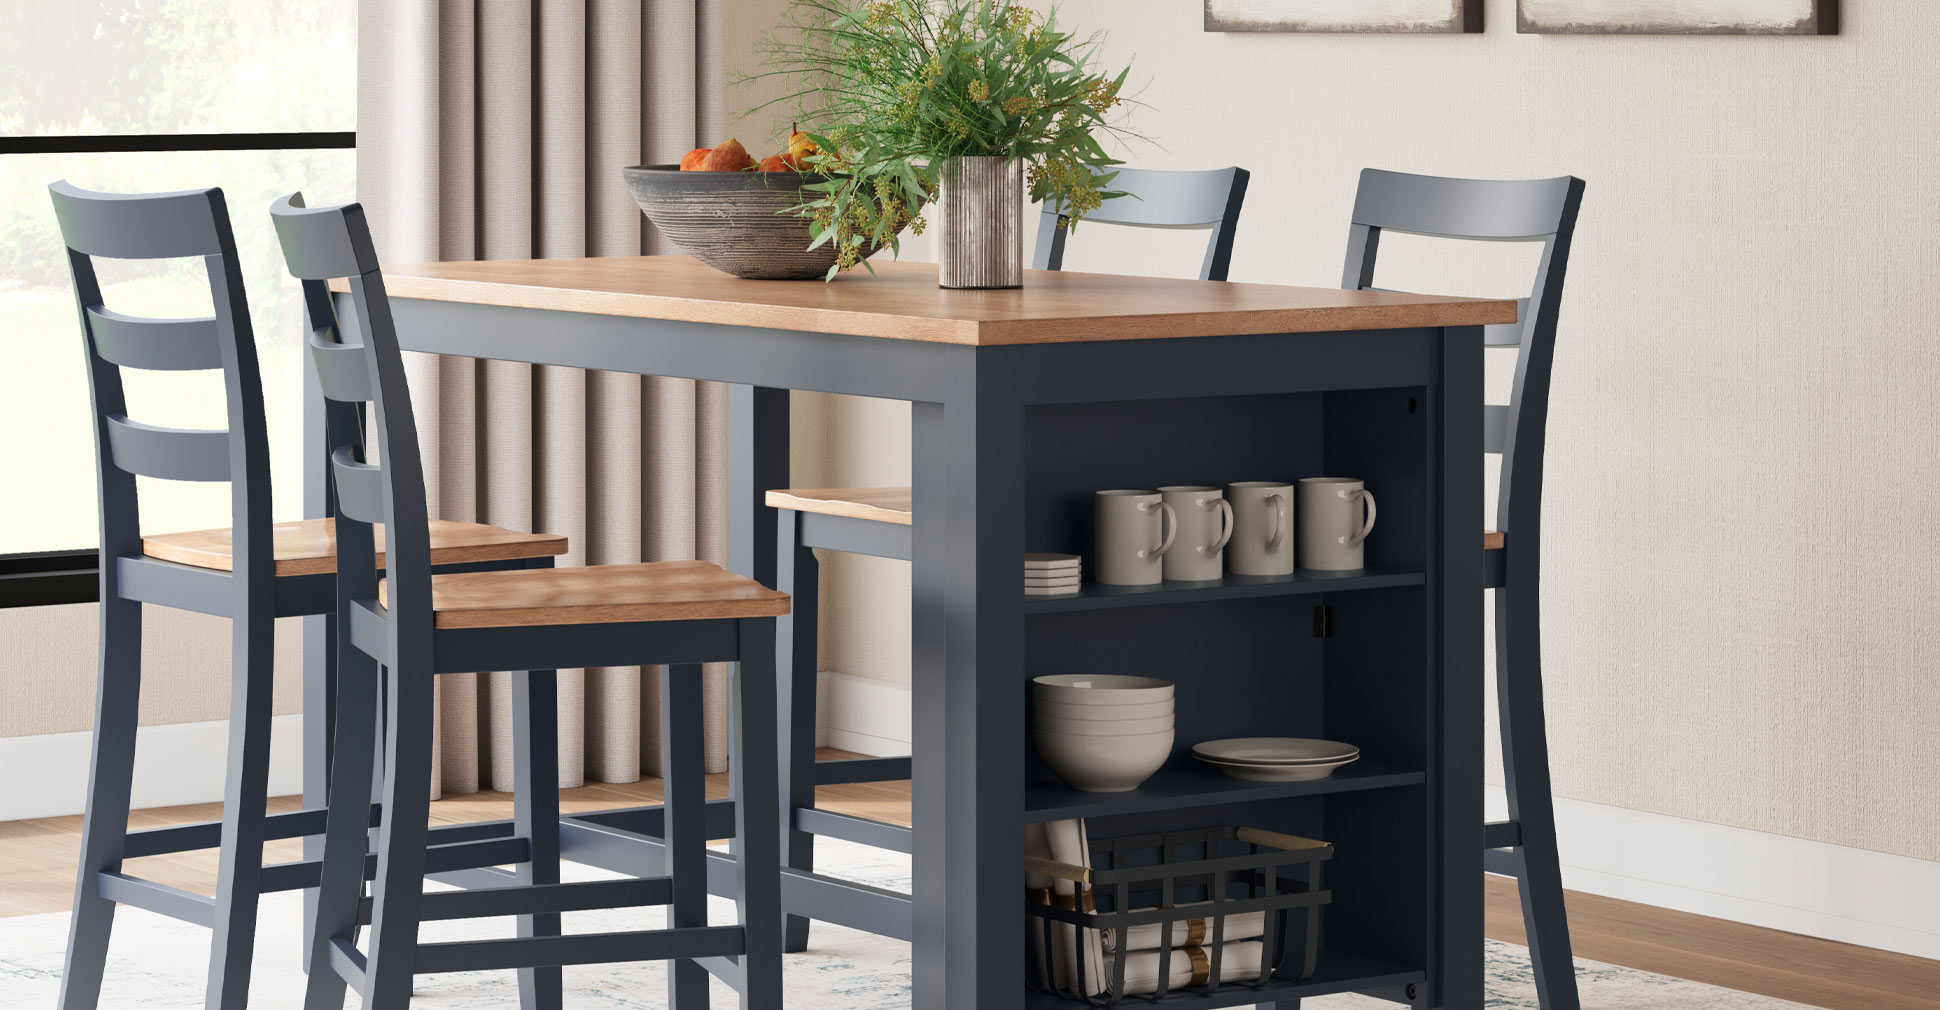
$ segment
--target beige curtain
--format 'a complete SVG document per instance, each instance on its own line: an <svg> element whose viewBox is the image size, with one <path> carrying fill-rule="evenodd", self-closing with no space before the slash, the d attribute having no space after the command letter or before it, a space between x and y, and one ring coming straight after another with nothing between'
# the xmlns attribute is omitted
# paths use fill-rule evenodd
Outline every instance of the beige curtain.
<svg viewBox="0 0 1940 1010"><path fill-rule="evenodd" d="M664 250L627 193L619 169L644 162L671 162L718 131L723 123L720 0L361 0L359 30L357 196L368 210L381 256L389 262L633 255ZM418 354L409 364L433 513L441 517L566 535L571 548L562 565L692 558L723 560L726 552L725 389L712 383ZM659 770L658 671L611 668L560 671L561 785L632 781ZM436 788L455 793L511 788L509 678L503 674L440 677ZM706 689L709 771L726 768L726 672L710 667Z"/></svg>

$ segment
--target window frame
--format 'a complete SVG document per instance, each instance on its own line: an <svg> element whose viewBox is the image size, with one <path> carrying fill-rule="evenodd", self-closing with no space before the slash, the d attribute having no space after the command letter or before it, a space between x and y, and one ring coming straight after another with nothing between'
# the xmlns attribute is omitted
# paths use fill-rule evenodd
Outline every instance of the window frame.
<svg viewBox="0 0 1940 1010"><path fill-rule="evenodd" d="M0 137L0 155L17 154L141 153L191 153L208 151L355 149L355 131L250 133L120 134ZM0 609L99 602L99 548L94 549L0 554Z"/></svg>

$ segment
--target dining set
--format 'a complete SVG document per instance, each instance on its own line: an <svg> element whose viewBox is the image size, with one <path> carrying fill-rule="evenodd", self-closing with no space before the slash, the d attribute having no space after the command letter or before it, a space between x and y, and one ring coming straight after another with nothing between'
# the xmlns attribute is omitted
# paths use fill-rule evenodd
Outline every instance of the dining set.
<svg viewBox="0 0 1940 1010"><path fill-rule="evenodd" d="M1370 170L1362 176L1339 290L1228 282L1249 173L1236 168L1197 172L1122 169L1094 225L1208 229L1196 281L1063 272L1067 230L1055 206L1042 212L1035 268L1020 290L938 291L934 266L892 261L830 283L734 279L681 256L381 265L361 206L310 207L295 193L264 209L305 307L304 520L271 521L269 428L256 346L228 208L219 189L138 196L49 187L72 271L91 384L101 522L100 662L87 807L61 1008L98 1006L118 904L209 927L208 1006L245 1007L261 895L305 889L305 1008L407 1008L417 974L516 969L522 1010L564 1007L563 966L665 960L668 1006L706 1007L710 979L727 983L745 1008L784 1008L783 956L807 949L814 919L912 942L912 1006L948 1009L1119 1003L1139 987L1095 977L1111 930L1158 929L1153 972L1171 979L1171 906L1230 900L1220 884L1181 898L1169 846L1186 837L1243 891L1218 920L1261 924L1246 970L1189 970L1148 997L1177 1007L1296 1006L1306 996L1359 991L1422 1007L1481 1006L1481 873L1517 876L1545 1007L1576 1006L1549 796L1537 641L1542 450L1555 329L1582 181L1464 181ZM432 516L403 354L410 351L728 382L730 559L555 567L566 538ZM231 717L221 822L129 831L145 604L228 617L232 628ZM910 757L817 759L818 550L911 562L913 743ZM562 814L557 787L557 668L661 665L663 804ZM1032 750L1037 678L1161 674L1169 681L1159 766L1128 790L1073 789ZM436 676L513 669L514 797L509 820L433 825L429 803ZM793 389L897 399L913 404L910 487L793 488L787 398ZM1382 231L1543 244L1529 298L1474 299L1384 291L1373 282ZM303 805L267 813L274 620L305 617ZM106 306L93 259L201 259L214 310L202 319L144 319ZM222 431L163 428L129 416L121 370L221 370L229 420ZM1141 540L1135 579L1108 543L1149 536L1163 509L1097 504L1149 486L1160 501L1216 517L1195 527L1201 559L1246 536L1246 562L1191 569ZM142 529L137 478L229 484L229 528L159 535ZM1495 591L1496 657L1511 820L1485 825L1482 814L1482 599ZM1177 751L1177 739L1352 739L1355 752L1319 755L1329 774L1221 774L1258 756ZM709 801L703 778L701 663L731 663L729 797ZM914 887L902 893L817 872L820 836L911 854ZM912 780L911 828L818 808L817 786ZM199 895L125 872L127 859L215 848L217 893ZM1051 979L1015 956L1067 926L1093 982ZM659 906L666 929L568 933L565 912ZM1484 349L1518 354L1511 402L1482 403ZM513 916L514 936L438 941L428 923ZM1502 457L1495 528L1475 541L1484 452ZM1076 823L1057 859L1026 852L1033 834ZM265 865L266 841L305 838L304 859ZM1218 494L1217 475L1327 474L1353 478L1237 481ZM620 880L564 881L562 861L617 871ZM735 903L733 923L710 921L710 894ZM1125 855L1157 845L1157 871Z"/></svg>

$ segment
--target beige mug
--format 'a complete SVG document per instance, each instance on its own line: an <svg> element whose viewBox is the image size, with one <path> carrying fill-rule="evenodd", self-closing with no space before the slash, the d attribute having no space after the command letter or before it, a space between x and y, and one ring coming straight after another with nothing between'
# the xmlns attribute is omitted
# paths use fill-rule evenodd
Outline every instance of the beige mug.
<svg viewBox="0 0 1940 1010"><path fill-rule="evenodd" d="M1101 490L1094 495L1096 514L1094 577L1098 583L1113 585L1157 585L1164 577L1163 558L1172 545L1178 530L1178 515L1156 490L1121 490Z"/></svg>
<svg viewBox="0 0 1940 1010"><path fill-rule="evenodd" d="M1218 487L1179 485L1159 488L1163 500L1172 510L1178 529L1174 546L1163 558L1163 578L1169 581L1204 581L1221 579L1224 573L1223 552L1234 531L1233 510Z"/></svg>
<svg viewBox="0 0 1940 1010"><path fill-rule="evenodd" d="M1294 488L1291 483L1268 481L1251 481L1228 484L1225 494L1233 513L1233 532L1225 552L1225 565L1232 574L1257 576L1290 575L1295 569Z"/></svg>
<svg viewBox="0 0 1940 1010"><path fill-rule="evenodd" d="M1310 477L1298 481L1298 563L1301 568L1313 570L1356 570L1364 567L1364 541L1375 525L1377 503L1360 478Z"/></svg>

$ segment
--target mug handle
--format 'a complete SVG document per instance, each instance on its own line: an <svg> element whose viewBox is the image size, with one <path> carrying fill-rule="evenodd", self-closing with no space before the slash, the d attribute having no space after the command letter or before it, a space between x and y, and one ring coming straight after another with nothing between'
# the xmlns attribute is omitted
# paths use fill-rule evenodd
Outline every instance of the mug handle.
<svg viewBox="0 0 1940 1010"><path fill-rule="evenodd" d="M1233 510L1230 502L1223 498L1212 500L1222 515L1222 533L1214 543L1200 549L1205 553L1210 554L1219 552L1228 544L1233 534L1235 523Z"/></svg>
<svg viewBox="0 0 1940 1010"><path fill-rule="evenodd" d="M1281 518L1281 513L1286 504L1286 496L1278 493L1266 495L1264 501L1270 505L1272 519L1265 545L1265 549L1269 551L1277 549L1281 540L1283 524Z"/></svg>
<svg viewBox="0 0 1940 1010"><path fill-rule="evenodd" d="M1361 545L1374 528L1376 520L1376 502L1374 496L1363 488L1360 493L1366 504L1366 517L1364 526L1359 532L1347 541L1349 546L1357 546Z"/></svg>
<svg viewBox="0 0 1940 1010"><path fill-rule="evenodd" d="M1164 555L1170 548L1176 535L1178 522L1174 508L1170 504L1161 501L1155 505L1161 511L1160 522L1162 533L1161 542L1154 549L1139 552L1139 558L1158 557Z"/></svg>

